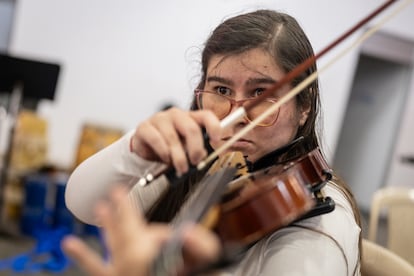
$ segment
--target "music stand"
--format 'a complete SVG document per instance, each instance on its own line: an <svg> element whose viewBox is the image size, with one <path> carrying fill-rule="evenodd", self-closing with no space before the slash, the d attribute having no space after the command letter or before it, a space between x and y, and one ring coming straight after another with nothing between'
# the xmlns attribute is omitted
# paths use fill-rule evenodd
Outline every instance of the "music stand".
<svg viewBox="0 0 414 276"><path fill-rule="evenodd" d="M4 53L0 53L0 93L4 93L9 96L7 111L8 116L11 120L11 125L9 131L8 147L7 147L0 171L0 216L2 216L2 212L4 196L4 186L7 180L8 168L10 162L15 125L20 107L26 103L29 104L31 109L36 109L38 102L42 99L54 100L55 94L60 68L59 64L13 56Z"/></svg>

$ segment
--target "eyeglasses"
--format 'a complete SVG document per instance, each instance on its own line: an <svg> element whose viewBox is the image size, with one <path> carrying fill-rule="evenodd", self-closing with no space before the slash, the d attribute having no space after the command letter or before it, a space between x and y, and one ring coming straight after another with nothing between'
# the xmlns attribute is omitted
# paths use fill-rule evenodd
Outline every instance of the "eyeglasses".
<svg viewBox="0 0 414 276"><path fill-rule="evenodd" d="M249 98L237 101L229 97L214 92L196 89L195 92L196 98L196 102L199 109L207 109L213 111L220 120L227 116L231 111L234 106L244 106L248 102L256 99L254 98ZM265 111L273 105L278 100L273 98L269 98L262 101L253 107L246 110L246 114L245 118L250 122L251 122L257 118ZM268 116L257 125L260 126L269 126L273 125L276 121L278 117L279 113L279 109L272 114Z"/></svg>

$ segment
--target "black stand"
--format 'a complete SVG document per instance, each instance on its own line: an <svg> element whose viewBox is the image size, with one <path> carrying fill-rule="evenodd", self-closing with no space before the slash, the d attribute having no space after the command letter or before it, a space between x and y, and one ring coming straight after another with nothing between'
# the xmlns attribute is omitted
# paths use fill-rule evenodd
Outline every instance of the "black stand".
<svg viewBox="0 0 414 276"><path fill-rule="evenodd" d="M23 88L21 82L18 82L11 93L6 115L11 122L8 132L8 141L6 151L2 160L0 168L0 211L4 211L2 209L4 201L4 187L8 178L8 168L11 160L12 150L12 146L15 129L21 102L22 92ZM1 212L0 219L2 219L2 214Z"/></svg>
<svg viewBox="0 0 414 276"><path fill-rule="evenodd" d="M9 96L5 117L11 122L6 134L7 140L7 147L3 158L0 162L0 232L4 232L4 215L3 211L4 205L4 191L8 178L9 167L12 154L12 145L16 123L21 106L34 110L37 108L37 103L42 99L48 99L53 100L54 98L60 67L58 64L48 63L40 61L18 57L14 57L0 52L0 94L4 93ZM4 136L0 134L0 139Z"/></svg>

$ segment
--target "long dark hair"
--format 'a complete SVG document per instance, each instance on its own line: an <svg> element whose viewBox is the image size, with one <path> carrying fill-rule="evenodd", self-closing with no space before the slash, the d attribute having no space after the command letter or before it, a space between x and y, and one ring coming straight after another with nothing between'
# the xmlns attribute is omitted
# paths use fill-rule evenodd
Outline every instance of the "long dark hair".
<svg viewBox="0 0 414 276"><path fill-rule="evenodd" d="M270 10L258 10L230 18L221 23L211 34L205 44L201 59L201 78L197 88L203 89L206 79L207 69L212 56L217 55L229 56L239 54L255 48L263 49L271 55L278 66L286 73L292 70L308 58L314 55L311 43L298 23L294 18L286 14ZM306 153L320 145L317 133L316 120L320 111L320 102L318 81L316 80L296 96L296 104L301 108L310 110L308 117L304 125L297 130L297 137L301 136L305 137L304 142L294 147L284 158L296 157ZM151 218L163 221L171 220L182 203L191 187L195 185L191 180L177 188L171 189L161 198L159 202L151 212ZM356 219L359 224L359 214L352 194L343 182L336 176L335 182L353 206ZM302 74L292 81L292 87L297 85L318 69L315 63ZM197 109L194 99L190 109Z"/></svg>

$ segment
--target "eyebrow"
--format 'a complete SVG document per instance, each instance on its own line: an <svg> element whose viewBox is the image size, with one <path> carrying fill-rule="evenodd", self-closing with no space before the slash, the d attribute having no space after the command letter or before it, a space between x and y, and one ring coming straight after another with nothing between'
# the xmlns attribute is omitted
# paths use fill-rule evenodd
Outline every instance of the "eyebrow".
<svg viewBox="0 0 414 276"><path fill-rule="evenodd" d="M277 81L269 77L264 77L266 78L256 78L248 79L246 83L247 85L264 84L273 84L277 83Z"/></svg>
<svg viewBox="0 0 414 276"><path fill-rule="evenodd" d="M229 85L233 85L234 83L234 82L228 79L223 78L218 76L211 76L209 77L208 77L206 82L217 82Z"/></svg>
<svg viewBox="0 0 414 276"><path fill-rule="evenodd" d="M277 83L277 81L269 77L264 77L266 78L251 78L246 81L246 85L269 84L273 84ZM206 82L218 82L229 85L233 85L234 83L233 81L222 77L216 76L211 76L207 78Z"/></svg>

